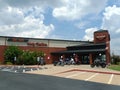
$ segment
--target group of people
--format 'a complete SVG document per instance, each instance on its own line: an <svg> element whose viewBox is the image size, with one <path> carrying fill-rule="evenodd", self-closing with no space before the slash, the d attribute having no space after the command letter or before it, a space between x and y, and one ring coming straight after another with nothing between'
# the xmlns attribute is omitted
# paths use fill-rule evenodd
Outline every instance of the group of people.
<svg viewBox="0 0 120 90"><path fill-rule="evenodd" d="M37 57L38 66L39 65L45 65L45 61L43 57Z"/></svg>

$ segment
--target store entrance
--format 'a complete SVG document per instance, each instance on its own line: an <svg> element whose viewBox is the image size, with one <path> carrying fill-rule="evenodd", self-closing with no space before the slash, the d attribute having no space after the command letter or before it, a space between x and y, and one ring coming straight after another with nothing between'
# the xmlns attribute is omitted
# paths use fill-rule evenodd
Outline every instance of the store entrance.
<svg viewBox="0 0 120 90"><path fill-rule="evenodd" d="M89 55L87 53L86 55L82 55L81 65L82 64L90 64Z"/></svg>
<svg viewBox="0 0 120 90"><path fill-rule="evenodd" d="M95 59L93 60L98 59L101 61L106 62L106 57L105 53L98 53L95 55Z"/></svg>

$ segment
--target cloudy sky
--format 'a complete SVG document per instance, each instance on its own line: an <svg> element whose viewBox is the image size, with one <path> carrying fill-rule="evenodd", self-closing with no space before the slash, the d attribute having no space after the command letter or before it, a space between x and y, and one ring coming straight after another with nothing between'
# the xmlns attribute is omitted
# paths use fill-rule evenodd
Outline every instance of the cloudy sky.
<svg viewBox="0 0 120 90"><path fill-rule="evenodd" d="M109 30L109 32L111 36L111 52L113 52L120 55L120 4L120 0L0 0L0 36L17 36L22 37L43 38L59 39L76 40L93 40L93 32L98 30L101 29Z"/></svg>

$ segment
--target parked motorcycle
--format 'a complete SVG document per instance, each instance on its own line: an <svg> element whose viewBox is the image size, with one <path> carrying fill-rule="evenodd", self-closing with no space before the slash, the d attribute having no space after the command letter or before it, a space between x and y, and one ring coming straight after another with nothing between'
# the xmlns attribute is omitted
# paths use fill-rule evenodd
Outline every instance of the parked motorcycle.
<svg viewBox="0 0 120 90"><path fill-rule="evenodd" d="M53 64L55 66L64 66L64 61L54 61Z"/></svg>
<svg viewBox="0 0 120 90"><path fill-rule="evenodd" d="M99 67L105 68L106 66L106 62L99 59L95 59L97 60L94 60L93 64L91 64L91 67L94 68L96 66L97 67L101 66Z"/></svg>

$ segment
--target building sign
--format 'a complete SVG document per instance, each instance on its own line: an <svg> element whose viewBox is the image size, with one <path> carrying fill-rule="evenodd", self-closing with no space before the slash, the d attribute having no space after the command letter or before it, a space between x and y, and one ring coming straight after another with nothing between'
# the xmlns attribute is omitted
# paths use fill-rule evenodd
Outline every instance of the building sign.
<svg viewBox="0 0 120 90"><path fill-rule="evenodd" d="M28 42L27 45L34 46L36 45L32 42Z"/></svg>
<svg viewBox="0 0 120 90"><path fill-rule="evenodd" d="M37 46L47 46L47 44L43 43L36 43Z"/></svg>
<svg viewBox="0 0 120 90"><path fill-rule="evenodd" d="M104 40L106 37L106 35L102 34L96 34L96 38L99 40Z"/></svg>
<svg viewBox="0 0 120 90"><path fill-rule="evenodd" d="M16 42L27 42L28 40L29 39L17 38L13 37L15 38L8 38L7 41Z"/></svg>
<svg viewBox="0 0 120 90"><path fill-rule="evenodd" d="M36 42L38 43L34 42L28 42L27 45L34 46L42 47L46 47L48 45L45 43L43 43L39 42L41 43Z"/></svg>

